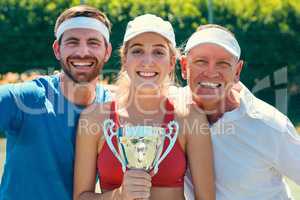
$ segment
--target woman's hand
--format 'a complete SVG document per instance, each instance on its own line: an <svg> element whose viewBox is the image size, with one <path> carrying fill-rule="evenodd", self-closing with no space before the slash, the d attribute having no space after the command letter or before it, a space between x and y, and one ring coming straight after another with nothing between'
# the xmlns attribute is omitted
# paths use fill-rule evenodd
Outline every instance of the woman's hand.
<svg viewBox="0 0 300 200"><path fill-rule="evenodd" d="M151 176L146 172L142 170L129 170L124 173L123 182L120 188L122 199L127 200L148 199L150 198L151 186Z"/></svg>

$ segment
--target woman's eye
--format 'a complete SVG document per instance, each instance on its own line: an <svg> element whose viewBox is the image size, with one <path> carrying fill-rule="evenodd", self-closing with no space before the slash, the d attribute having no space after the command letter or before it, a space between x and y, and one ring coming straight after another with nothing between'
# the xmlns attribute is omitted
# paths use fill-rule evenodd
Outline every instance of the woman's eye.
<svg viewBox="0 0 300 200"><path fill-rule="evenodd" d="M133 51L132 49L132 54L141 54L142 52L142 50L140 49L134 49Z"/></svg>
<svg viewBox="0 0 300 200"><path fill-rule="evenodd" d="M160 56L166 55L164 54L166 53L162 50L158 50L154 51L154 54Z"/></svg>

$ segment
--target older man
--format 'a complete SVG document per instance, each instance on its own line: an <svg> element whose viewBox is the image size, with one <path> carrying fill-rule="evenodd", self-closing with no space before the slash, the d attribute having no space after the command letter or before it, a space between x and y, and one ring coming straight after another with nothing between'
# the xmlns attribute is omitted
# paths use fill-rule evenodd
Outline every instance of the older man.
<svg viewBox="0 0 300 200"><path fill-rule="evenodd" d="M240 55L241 51L238 42L232 33L224 27L216 25L203 25L189 38L185 48L186 55L181 60L183 77L188 80L188 85L195 103L206 112L210 124L214 153L216 180L216 192L217 200L287 200L291 198L288 193L283 179L285 175L300 185L300 139L294 127L287 117L270 105L256 98L239 80L243 65ZM193 199L192 192L193 187L189 174L186 176L186 195L187 199Z"/></svg>
<svg viewBox="0 0 300 200"><path fill-rule="evenodd" d="M7 139L7 154L0 190L0 200L72 200L74 149L77 122L82 109L94 102L106 102L110 97L109 92L101 86L97 85L99 74L111 53L111 45L109 41L110 23L106 16L96 8L85 6L76 6L65 11L56 19L55 32L56 39L53 45L54 54L61 64L63 72L57 75L43 77L26 83L0 86L0 130L5 132Z"/></svg>

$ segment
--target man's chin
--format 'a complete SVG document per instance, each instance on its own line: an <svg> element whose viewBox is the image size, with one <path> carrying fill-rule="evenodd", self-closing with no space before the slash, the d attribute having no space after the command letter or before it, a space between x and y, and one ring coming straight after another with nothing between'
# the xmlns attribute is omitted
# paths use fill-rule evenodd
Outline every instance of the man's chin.
<svg viewBox="0 0 300 200"><path fill-rule="evenodd" d="M219 103L223 98L220 96L213 95L193 94L193 100L199 105L211 105Z"/></svg>
<svg viewBox="0 0 300 200"><path fill-rule="evenodd" d="M95 81L97 78L98 77L80 77L76 78L74 82L78 84L88 84Z"/></svg>
<svg viewBox="0 0 300 200"><path fill-rule="evenodd" d="M79 84L87 84L93 82L97 79L97 75L96 77L92 76L94 77L90 77L83 75L72 75L68 74L68 76L74 83Z"/></svg>

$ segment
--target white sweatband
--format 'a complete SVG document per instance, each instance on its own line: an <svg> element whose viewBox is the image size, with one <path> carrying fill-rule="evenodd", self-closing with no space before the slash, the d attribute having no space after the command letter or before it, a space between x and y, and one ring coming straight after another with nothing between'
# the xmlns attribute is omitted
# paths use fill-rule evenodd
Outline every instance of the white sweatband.
<svg viewBox="0 0 300 200"><path fill-rule="evenodd" d="M58 40L66 30L74 29L75 28L79 28L92 29L97 31L101 33L104 37L107 43L109 43L109 31L105 24L98 20L94 18L88 17L76 17L68 19L61 24L60 25L57 30L55 35Z"/></svg>
<svg viewBox="0 0 300 200"><path fill-rule="evenodd" d="M213 28L209 28L201 30L196 32L189 38L185 47L185 51L186 55L192 48L201 44L210 43L218 45L222 47L230 53L239 59L240 58L241 50L239 45L237 41L234 36L226 31L219 28L211 27Z"/></svg>

